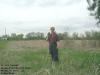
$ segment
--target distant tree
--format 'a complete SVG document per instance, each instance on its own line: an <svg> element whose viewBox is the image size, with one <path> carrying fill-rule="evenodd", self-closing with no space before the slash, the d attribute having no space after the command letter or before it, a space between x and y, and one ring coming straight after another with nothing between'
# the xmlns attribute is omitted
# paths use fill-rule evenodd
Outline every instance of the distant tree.
<svg viewBox="0 0 100 75"><path fill-rule="evenodd" d="M69 35L68 32L64 32L63 35L64 41L65 39L68 40L69 39Z"/></svg>
<svg viewBox="0 0 100 75"><path fill-rule="evenodd" d="M91 40L91 36L92 36L90 31L86 31L85 34L85 39L90 40Z"/></svg>
<svg viewBox="0 0 100 75"><path fill-rule="evenodd" d="M38 33L32 32L27 34L26 35L26 39L29 40L43 40L44 38L44 33L36 32Z"/></svg>
<svg viewBox="0 0 100 75"><path fill-rule="evenodd" d="M36 35L37 40L44 39L44 34L43 33L37 32Z"/></svg>
<svg viewBox="0 0 100 75"><path fill-rule="evenodd" d="M79 39L78 34L79 33L74 32L72 35L73 40L78 40Z"/></svg>
<svg viewBox="0 0 100 75"><path fill-rule="evenodd" d="M100 40L100 31L92 31L94 30L91 31L92 37L90 37L94 40Z"/></svg>
<svg viewBox="0 0 100 75"><path fill-rule="evenodd" d="M23 36L25 36L23 34L19 34L16 36L16 40L23 40Z"/></svg>
<svg viewBox="0 0 100 75"><path fill-rule="evenodd" d="M29 40L34 40L35 38L35 33L33 32L26 34L26 39Z"/></svg>
<svg viewBox="0 0 100 75"><path fill-rule="evenodd" d="M41 39L45 39L44 34L45 33L40 33L41 35L40 34Z"/></svg>
<svg viewBox="0 0 100 75"><path fill-rule="evenodd" d="M62 33L58 33L59 39L62 40L64 39L64 34Z"/></svg>
<svg viewBox="0 0 100 75"><path fill-rule="evenodd" d="M84 40L85 39L85 35L81 33L79 38L81 39L79 40Z"/></svg>
<svg viewBox="0 0 100 75"><path fill-rule="evenodd" d="M17 38L17 37L16 33L12 33L10 39L11 40L16 40Z"/></svg>

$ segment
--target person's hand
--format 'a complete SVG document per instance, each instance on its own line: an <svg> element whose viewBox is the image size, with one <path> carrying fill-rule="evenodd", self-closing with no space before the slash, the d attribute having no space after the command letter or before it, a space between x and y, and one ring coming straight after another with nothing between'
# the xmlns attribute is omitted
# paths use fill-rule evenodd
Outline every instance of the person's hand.
<svg viewBox="0 0 100 75"><path fill-rule="evenodd" d="M48 37L46 37L46 41L48 41Z"/></svg>

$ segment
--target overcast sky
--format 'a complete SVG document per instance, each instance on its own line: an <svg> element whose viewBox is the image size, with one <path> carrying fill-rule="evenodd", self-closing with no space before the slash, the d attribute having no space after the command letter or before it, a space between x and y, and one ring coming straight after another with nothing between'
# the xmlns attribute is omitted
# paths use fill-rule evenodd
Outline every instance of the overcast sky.
<svg viewBox="0 0 100 75"><path fill-rule="evenodd" d="M6 27L7 31L7 34L16 33L23 33L25 34L29 32L42 32L46 33L48 32L50 27L52 26L56 27L56 31L59 32L63 32L67 31L71 33L74 32L81 32L79 33L86 31L86 30L97 29L95 26L96 22L94 18L94 17L89 16L90 12L87 9L88 5L86 1L87 0L0 0L0 35L3 35L5 27Z"/></svg>

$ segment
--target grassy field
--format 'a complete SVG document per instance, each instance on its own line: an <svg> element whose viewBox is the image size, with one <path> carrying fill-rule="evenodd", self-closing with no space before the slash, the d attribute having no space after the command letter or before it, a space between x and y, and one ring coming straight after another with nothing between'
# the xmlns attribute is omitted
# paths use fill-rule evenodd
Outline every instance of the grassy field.
<svg viewBox="0 0 100 75"><path fill-rule="evenodd" d="M51 58L48 52L48 49L41 49L29 48L31 47L27 48L26 48L22 50L21 49L17 50L18 48L15 50L9 50L11 49L6 46L8 46L10 41L0 41L0 65L4 65L2 66L9 65L18 65L18 67L28 67L31 69L19 69L17 73L16 71L14 75L100 75L100 51L95 49L93 50L88 50L80 49L82 50L70 49L65 48L61 49L60 47L59 52L59 61L60 59L59 63L52 62L51 59ZM1 73L0 75L2 75Z"/></svg>

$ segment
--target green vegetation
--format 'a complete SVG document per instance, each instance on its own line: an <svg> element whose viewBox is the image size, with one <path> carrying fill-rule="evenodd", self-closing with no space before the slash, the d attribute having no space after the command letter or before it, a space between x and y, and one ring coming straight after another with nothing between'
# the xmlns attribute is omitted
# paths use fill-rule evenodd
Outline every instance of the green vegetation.
<svg viewBox="0 0 100 75"><path fill-rule="evenodd" d="M12 33L10 36L8 35L2 37L7 37L9 41L10 40L41 40L45 39L44 34L45 33L35 32L29 32L31 33L27 33L24 38L24 34L20 34Z"/></svg>
<svg viewBox="0 0 100 75"><path fill-rule="evenodd" d="M92 11L91 14L93 17L94 15L97 20L98 21L97 24L100 24L100 0L87 0L87 1L89 5L88 9L91 11Z"/></svg>
<svg viewBox="0 0 100 75"><path fill-rule="evenodd" d="M57 33L59 37L60 40L100 40L100 31L90 30L92 31L85 31L84 35L83 33L79 34L80 33L75 32L71 35L70 36L68 32L58 33ZM4 35L1 37L0 38L2 40L6 39L7 38L9 40L45 40L45 35L44 37L45 34L44 33L36 32L33 32L29 33L25 34L27 35L21 34L12 33L11 35Z"/></svg>
<svg viewBox="0 0 100 75"><path fill-rule="evenodd" d="M4 49L8 42L9 41L0 41L0 50Z"/></svg>
<svg viewBox="0 0 100 75"><path fill-rule="evenodd" d="M28 49L17 51L18 50L7 50L5 49L2 51L0 51L0 64L5 65L9 64L14 65L18 64L19 66L24 67L30 67L31 69L22 70L22 69L18 72L15 73L15 75L100 75L100 51L98 50L87 50L81 49L83 50L67 49L59 49L59 56L60 62L58 63L52 62L47 49L30 49L26 50ZM4 48L4 45L8 44L7 43L6 41L0 41L0 48Z"/></svg>
<svg viewBox="0 0 100 75"><path fill-rule="evenodd" d="M80 34L76 32L73 33L71 37L69 34L70 33L64 32L65 33L60 33L58 34L61 40L100 40L100 31L96 31L92 30L90 31L86 31L83 35L82 33Z"/></svg>

